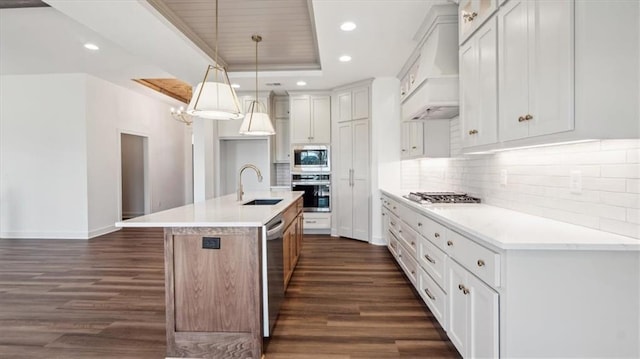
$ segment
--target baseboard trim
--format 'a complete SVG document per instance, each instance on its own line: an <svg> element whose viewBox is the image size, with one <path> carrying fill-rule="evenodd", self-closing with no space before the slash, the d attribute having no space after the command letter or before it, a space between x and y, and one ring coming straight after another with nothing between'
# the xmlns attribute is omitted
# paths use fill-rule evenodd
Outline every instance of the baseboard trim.
<svg viewBox="0 0 640 359"><path fill-rule="evenodd" d="M112 226L107 226L97 229L93 230L88 233L89 237L90 238L94 238L102 235L120 230L122 228L118 228L114 226L116 225L110 225Z"/></svg>
<svg viewBox="0 0 640 359"><path fill-rule="evenodd" d="M373 245L382 246L386 246L387 244L383 237L373 237L370 242Z"/></svg>

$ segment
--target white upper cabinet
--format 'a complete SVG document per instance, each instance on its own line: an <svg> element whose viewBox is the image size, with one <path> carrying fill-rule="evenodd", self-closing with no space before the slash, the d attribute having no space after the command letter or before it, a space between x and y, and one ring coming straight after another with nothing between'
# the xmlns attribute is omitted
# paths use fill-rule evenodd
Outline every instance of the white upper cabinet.
<svg viewBox="0 0 640 359"><path fill-rule="evenodd" d="M462 44L496 11L498 5L496 0L461 0L459 4L459 15L458 19L459 31L459 44Z"/></svg>
<svg viewBox="0 0 640 359"><path fill-rule="evenodd" d="M497 119L498 96L497 55L497 20L494 16L460 48L460 100L460 116L462 147L468 147L496 143L498 126Z"/></svg>
<svg viewBox="0 0 640 359"><path fill-rule="evenodd" d="M504 141L568 131L574 129L573 98L574 75L573 77L574 62L573 1L564 0L547 1L510 0L498 12L499 46L499 120L500 140Z"/></svg>
<svg viewBox="0 0 640 359"><path fill-rule="evenodd" d="M330 124L331 120L330 95L296 95L290 97L291 143L296 144L315 143L330 144Z"/></svg>
<svg viewBox="0 0 640 359"><path fill-rule="evenodd" d="M350 121L353 120L369 118L369 95L368 86L363 86L361 87L345 90L336 94L338 104L337 109L338 122Z"/></svg>
<svg viewBox="0 0 640 359"><path fill-rule="evenodd" d="M417 121L413 121L404 121L401 125L401 158L406 159L412 158L429 157L433 158L440 157L450 157L450 124L449 120L435 120Z"/></svg>
<svg viewBox="0 0 640 359"><path fill-rule="evenodd" d="M279 163L288 163L290 160L290 132L289 109L289 101L287 96L276 96L273 101L274 107L273 113L275 118L271 120L275 121L275 130L276 132L274 141L274 162Z"/></svg>

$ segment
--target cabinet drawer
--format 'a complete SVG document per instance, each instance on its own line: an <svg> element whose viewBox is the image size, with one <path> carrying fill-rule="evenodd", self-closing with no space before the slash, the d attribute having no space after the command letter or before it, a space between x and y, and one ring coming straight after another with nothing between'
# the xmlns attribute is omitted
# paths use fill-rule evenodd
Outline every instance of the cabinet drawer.
<svg viewBox="0 0 640 359"><path fill-rule="evenodd" d="M445 293L427 273L423 269L419 269L418 291L429 308L444 330L447 330L447 322L445 317L446 313L447 298Z"/></svg>
<svg viewBox="0 0 640 359"><path fill-rule="evenodd" d="M398 224L399 229L398 232L399 238L403 243L411 255L415 257L417 256L418 240L419 234L415 231L404 222L400 220Z"/></svg>
<svg viewBox="0 0 640 359"><path fill-rule="evenodd" d="M399 210L400 210L400 218L407 224L416 231L420 232L420 228L418 225L418 213L416 212L412 209L406 206L402 205L401 206Z"/></svg>
<svg viewBox="0 0 640 359"><path fill-rule="evenodd" d="M417 260L420 265L432 278L441 288L445 288L445 276L446 272L445 263L447 256L443 251L436 247L433 243L420 236L419 241Z"/></svg>
<svg viewBox="0 0 640 359"><path fill-rule="evenodd" d="M394 200L390 199L388 199L388 203L387 207L391 212L397 216L400 216L400 211L401 205L399 205L399 203Z"/></svg>
<svg viewBox="0 0 640 359"><path fill-rule="evenodd" d="M326 229L331 228L331 218L330 214L316 213L304 213L304 229Z"/></svg>
<svg viewBox="0 0 640 359"><path fill-rule="evenodd" d="M445 227L438 223L422 215L418 215L417 220L417 225L420 229L420 233L424 237L430 241L439 248L444 251L446 246L447 234Z"/></svg>
<svg viewBox="0 0 640 359"><path fill-rule="evenodd" d="M445 251L448 254L468 270L485 282L491 286L496 287L500 287L500 255L472 241L453 231L448 231L447 236L447 243Z"/></svg>
<svg viewBox="0 0 640 359"><path fill-rule="evenodd" d="M399 246L398 260L399 264L403 269L405 273L410 280L414 287L417 287L417 273L418 267L417 263L412 255L411 255L409 251L401 242Z"/></svg>
<svg viewBox="0 0 640 359"><path fill-rule="evenodd" d="M387 234L389 238L389 240L388 247L391 253L396 259L397 261L399 252L398 254L399 247L398 249L399 243L397 237L390 231L388 231Z"/></svg>
<svg viewBox="0 0 640 359"><path fill-rule="evenodd" d="M400 230L401 229L400 224L400 219L391 212L389 212L389 228L392 232L398 236L399 236Z"/></svg>

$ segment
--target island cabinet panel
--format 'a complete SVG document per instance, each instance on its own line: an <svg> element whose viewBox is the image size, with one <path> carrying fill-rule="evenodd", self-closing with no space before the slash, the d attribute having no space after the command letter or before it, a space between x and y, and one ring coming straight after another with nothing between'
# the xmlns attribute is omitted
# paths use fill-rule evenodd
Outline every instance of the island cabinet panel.
<svg viewBox="0 0 640 359"><path fill-rule="evenodd" d="M262 351L262 330L261 245L261 231L259 227L249 228L239 228L166 228L165 233L167 329L167 355L171 357L213 358L259 358ZM215 238L219 239L219 248L215 249L202 247L216 247Z"/></svg>

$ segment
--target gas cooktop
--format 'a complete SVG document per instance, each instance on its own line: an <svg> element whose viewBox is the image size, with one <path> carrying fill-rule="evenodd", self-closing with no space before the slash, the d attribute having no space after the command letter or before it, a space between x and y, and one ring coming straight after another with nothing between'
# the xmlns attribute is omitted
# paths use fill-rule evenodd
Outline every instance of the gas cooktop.
<svg viewBox="0 0 640 359"><path fill-rule="evenodd" d="M443 203L480 203L482 199L474 197L468 195L464 193L446 192L412 192L407 195L403 197L418 203L424 204Z"/></svg>

